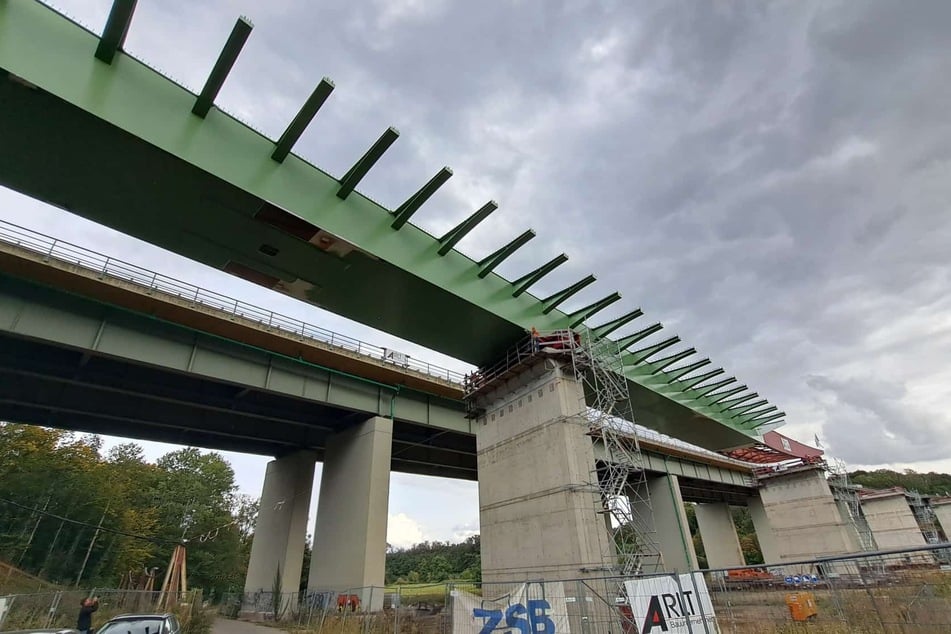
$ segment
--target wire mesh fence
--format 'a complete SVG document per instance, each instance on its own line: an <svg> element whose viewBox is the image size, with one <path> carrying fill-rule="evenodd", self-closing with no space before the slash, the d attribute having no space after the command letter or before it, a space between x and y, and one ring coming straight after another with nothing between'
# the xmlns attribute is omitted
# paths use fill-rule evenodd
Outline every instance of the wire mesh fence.
<svg viewBox="0 0 951 634"><path fill-rule="evenodd" d="M184 625L203 608L202 591L194 590L183 593L169 606L168 597L157 591L152 592L129 590L96 590L92 592L78 590L43 592L24 594L0 595L0 632L31 629L75 628L81 601L92 596L99 596L99 608L93 615L93 625L97 626L120 614L147 614L175 612Z"/></svg>
<svg viewBox="0 0 951 634"><path fill-rule="evenodd" d="M236 593L223 596L218 609L219 615L228 618L281 623L282 627L292 626L309 631L334 633L339 632L357 632L385 634L400 632L419 634L448 634L451 624L446 610L448 587L446 583L400 586L390 588L378 587L354 588L339 592L314 591L277 594L264 591L253 593Z"/></svg>
<svg viewBox="0 0 951 634"><path fill-rule="evenodd" d="M276 601L270 593L228 596L219 608L226 617L281 621L282 625L320 633L488 634L494 632L529 634L640 634L681 633L698 634L847 633L935 633L951 631L951 543L921 549L877 552L772 565L620 577L493 583L467 582L386 588L360 588L338 593L297 593L280 595Z"/></svg>

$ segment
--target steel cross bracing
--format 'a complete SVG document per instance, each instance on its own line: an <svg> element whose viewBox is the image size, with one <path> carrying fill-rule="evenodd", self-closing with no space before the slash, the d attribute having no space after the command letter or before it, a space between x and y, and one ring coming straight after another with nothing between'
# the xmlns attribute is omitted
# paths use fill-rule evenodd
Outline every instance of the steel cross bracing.
<svg viewBox="0 0 951 634"><path fill-rule="evenodd" d="M859 540L859 544L863 551L873 551L877 549L876 543L870 527L862 509L856 486L851 484L846 467L842 461L837 459L833 459L828 463L831 476L828 481L835 500L844 504L849 517L844 518L850 522Z"/></svg>
<svg viewBox="0 0 951 634"><path fill-rule="evenodd" d="M619 344L608 339L596 337L589 332L581 336L570 336L571 359L576 378L582 383L585 394L581 417L590 435L602 442L606 460L601 464L595 464L592 473L592 483L599 491L597 512L607 515L610 539L603 555L603 563L613 574L624 575L664 571L662 555L654 537L655 530L645 471L634 424L634 414L627 382L623 377L623 363Z"/></svg>

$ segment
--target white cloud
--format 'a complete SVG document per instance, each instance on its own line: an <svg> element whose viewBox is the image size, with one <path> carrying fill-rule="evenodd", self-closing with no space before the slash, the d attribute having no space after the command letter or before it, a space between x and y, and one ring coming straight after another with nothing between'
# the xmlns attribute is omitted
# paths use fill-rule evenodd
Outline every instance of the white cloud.
<svg viewBox="0 0 951 634"><path fill-rule="evenodd" d="M425 535L421 526L418 522L404 513L388 516L387 535L387 542L394 547L403 548L419 543L428 539Z"/></svg>

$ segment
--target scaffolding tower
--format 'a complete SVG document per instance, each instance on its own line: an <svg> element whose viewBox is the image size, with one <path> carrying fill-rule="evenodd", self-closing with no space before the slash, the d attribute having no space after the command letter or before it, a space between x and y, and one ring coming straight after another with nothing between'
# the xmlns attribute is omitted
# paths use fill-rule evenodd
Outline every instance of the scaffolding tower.
<svg viewBox="0 0 951 634"><path fill-rule="evenodd" d="M828 462L828 467L830 472L829 483L834 499L840 504L840 508L844 506L848 514L848 518L843 518L850 522L858 539L859 545L862 551L874 551L877 547L870 527L862 509L858 493L859 486L851 483L845 465L841 460L833 459Z"/></svg>
<svg viewBox="0 0 951 634"><path fill-rule="evenodd" d="M605 516L610 539L603 557L604 566L613 574L628 575L664 571L661 551L657 544L647 480L634 422L634 414L627 381L623 374L623 363L619 344L588 332L581 336L574 335L571 359L576 378L583 385L584 397L581 410L582 423L586 425L588 433L604 447L604 461L593 466L591 483L598 491L596 511Z"/></svg>
<svg viewBox="0 0 951 634"><path fill-rule="evenodd" d="M934 511L927 499L921 495L918 491L910 491L906 493L912 511L925 539L928 544L935 544L941 541Z"/></svg>

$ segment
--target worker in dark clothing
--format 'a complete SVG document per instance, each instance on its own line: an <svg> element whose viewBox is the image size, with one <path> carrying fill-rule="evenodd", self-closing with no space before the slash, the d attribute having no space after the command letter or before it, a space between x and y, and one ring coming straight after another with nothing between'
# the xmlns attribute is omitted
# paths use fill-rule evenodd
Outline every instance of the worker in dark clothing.
<svg viewBox="0 0 951 634"><path fill-rule="evenodd" d="M97 596L92 598L86 598L81 601L81 605L77 622L77 630L82 634L91 634L93 630L92 627L92 613L98 610L99 604L99 600Z"/></svg>

